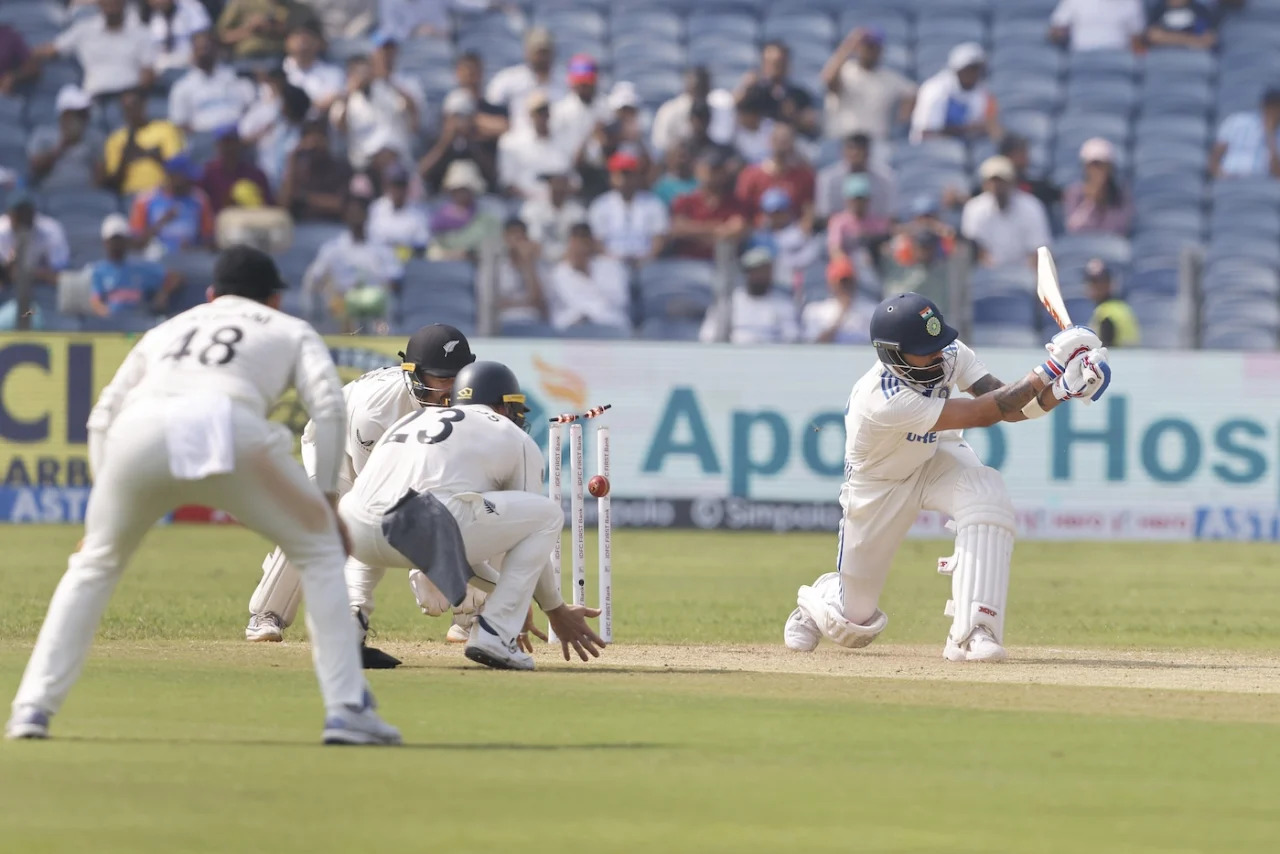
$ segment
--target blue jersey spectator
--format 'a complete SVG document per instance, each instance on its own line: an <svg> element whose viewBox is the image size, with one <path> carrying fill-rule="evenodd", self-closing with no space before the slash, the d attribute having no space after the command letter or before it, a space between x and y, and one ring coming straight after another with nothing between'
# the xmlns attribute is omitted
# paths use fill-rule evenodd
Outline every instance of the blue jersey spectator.
<svg viewBox="0 0 1280 854"><path fill-rule="evenodd" d="M1209 171L1213 177L1247 177L1280 176L1280 88L1271 88L1264 93L1260 110L1236 113L1229 116L1221 123L1210 158Z"/></svg>
<svg viewBox="0 0 1280 854"><path fill-rule="evenodd" d="M177 277L166 273L163 267L159 264L129 257L128 252L130 233L129 224L122 215L112 214L104 220L101 233L107 258L93 264L91 272L91 306L94 313L102 317L132 312L146 313L162 310L177 283Z"/></svg>
<svg viewBox="0 0 1280 854"><path fill-rule="evenodd" d="M131 227L136 239L144 246L155 240L167 252L212 244L214 222L212 208L207 196L194 182L200 178L199 168L186 154L180 154L165 161L165 182L162 187L141 194L135 199L131 213Z"/></svg>

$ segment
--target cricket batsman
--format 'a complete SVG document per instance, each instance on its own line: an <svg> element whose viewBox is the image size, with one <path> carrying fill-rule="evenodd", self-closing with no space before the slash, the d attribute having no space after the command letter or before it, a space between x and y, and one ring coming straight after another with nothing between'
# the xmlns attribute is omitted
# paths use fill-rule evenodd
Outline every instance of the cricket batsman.
<svg viewBox="0 0 1280 854"><path fill-rule="evenodd" d="M420 328L408 340L400 366L375 369L347 384L342 390L348 418L344 426L345 451L339 470L337 492L345 496L366 464L374 446L390 426L406 415L426 407L444 407L458 371L475 361L465 334L451 325L435 324ZM250 619L244 633L247 641L278 642L295 619L301 593L299 575L278 547L263 562L263 576L249 603ZM366 634L374 606L372 591L386 570L360 566L357 562L348 565L349 592L354 614ZM455 625L450 628L449 641L465 643L475 611L483 601L483 593L478 591L455 612ZM301 440L302 463L309 474L315 475L315 422L305 426ZM379 650L362 645L364 667L380 669L397 666L401 661ZM418 574L411 577L411 584L421 607L437 592Z"/></svg>
<svg viewBox="0 0 1280 854"><path fill-rule="evenodd" d="M1070 327L1057 334L1046 347L1050 359L1010 386L995 378L943 318L936 304L921 295L905 292L880 303L869 328L879 361L856 382L845 408L847 438L836 570L799 589L796 608L785 623L784 642L791 650L811 652L824 637L850 649L867 646L884 630L889 619L877 605L896 550L923 508L952 516L956 532L955 555L945 563L951 569L953 601L947 606L954 619L943 651L946 661L1004 661L1003 634L1011 558L1015 535L1015 513L1000 473L983 465L962 436L962 430L1041 417L1067 399L1098 400L1111 380L1107 354L1095 332L1085 327ZM953 397L957 386L971 397Z"/></svg>
<svg viewBox="0 0 1280 854"><path fill-rule="evenodd" d="M562 507L543 493L543 453L525 430L526 399L513 372L501 363L480 361L463 368L456 378L449 408L424 408L401 419L379 440L351 491L341 499L340 513L353 535L353 559L369 566L415 568L431 580L441 599L438 609L459 601L473 584L492 588L469 636L464 654L472 660L497 669L533 670L526 631L531 621L531 601L537 600L559 639L567 661L571 646L583 661L598 654L604 643L585 621L600 611L563 602L549 557L565 523Z"/></svg>
<svg viewBox="0 0 1280 854"><path fill-rule="evenodd" d="M208 302L164 322L141 338L101 394L88 419L89 454L95 482L86 508L85 535L53 597L15 699L5 735L10 738L47 738L50 718L58 712L84 666L97 625L132 554L149 528L177 505L198 504L226 510L248 528L279 543L298 572L307 602L307 622L325 710L323 742L345 744L400 744L400 732L381 720L361 670L357 626L351 618L343 571L349 539L336 513L345 417L341 383L324 341L307 322L276 311L284 284L272 259L257 250L238 245L225 251L217 261ZM295 388L313 423L313 479L292 459L292 437L286 428L267 419L269 409L289 386Z"/></svg>

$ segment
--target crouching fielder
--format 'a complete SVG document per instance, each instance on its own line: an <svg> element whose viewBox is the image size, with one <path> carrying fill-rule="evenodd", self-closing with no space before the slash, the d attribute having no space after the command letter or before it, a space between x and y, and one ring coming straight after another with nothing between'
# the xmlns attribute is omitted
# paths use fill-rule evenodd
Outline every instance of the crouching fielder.
<svg viewBox="0 0 1280 854"><path fill-rule="evenodd" d="M6 733L9 738L43 738L84 665L96 627L127 562L150 526L175 506L191 503L225 509L248 527L280 544L299 571L307 602L307 619L316 670L326 708L325 743L399 744L401 735L379 718L361 670L356 625L351 619L343 574L346 537L335 514L337 477L345 416L339 379L324 342L306 322L275 311L283 284L270 257L246 247L232 247L218 259L209 303L184 312L147 333L130 353L88 417L89 448L95 483L87 506L84 539L55 592L16 697ZM266 420L270 405L292 385L315 422L316 466L314 484L291 457L292 439L286 427Z"/></svg>
<svg viewBox="0 0 1280 854"><path fill-rule="evenodd" d="M955 557L951 559L954 619L943 653L948 661L1003 661L1003 632L1015 523L1015 513L1000 473L983 465L961 436L961 430L1040 417L1068 398L1099 398L1111 378L1105 349L1091 329L1073 326L1056 335L1047 348L1050 358L1018 382L1007 386L991 375L930 300L912 292L885 299L874 312L870 333L880 361L856 382L846 407L847 446L836 570L799 589L796 608L787 620L783 640L794 651L812 651L823 636L849 649L867 646L885 629L888 619L877 605L896 550L923 508L952 516L956 529ZM973 398L952 398L957 385Z"/></svg>
<svg viewBox="0 0 1280 854"><path fill-rule="evenodd" d="M493 587L470 633L464 654L474 661L494 668L533 670L534 659L520 647L532 599L538 602L560 640L567 661L571 645L584 661L598 654L604 643L585 621L600 611L563 603L550 561L551 550L561 536L564 510L542 492L543 456L523 427L527 410L516 376L502 363L478 361L459 371L449 407L425 409L402 418L382 436L350 492L340 502L340 515L351 531L353 559L374 568L416 568L426 575L445 599L437 607L459 604L469 582ZM374 584L382 573L366 575Z"/></svg>

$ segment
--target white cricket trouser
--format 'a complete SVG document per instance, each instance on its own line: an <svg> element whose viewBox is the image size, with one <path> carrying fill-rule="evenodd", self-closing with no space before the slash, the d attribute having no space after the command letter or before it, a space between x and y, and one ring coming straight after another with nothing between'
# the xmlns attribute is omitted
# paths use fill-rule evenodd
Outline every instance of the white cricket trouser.
<svg viewBox="0 0 1280 854"><path fill-rule="evenodd" d="M438 496L458 523L469 563L476 574L489 580L497 570L496 585L485 601L483 618L505 638L512 638L523 628L539 576L547 565L554 543L560 539L564 519L561 507L545 496L523 491L497 491ZM372 518L348 496L341 502L340 511L352 539L353 558L375 568L413 568L412 563L389 544L382 533L381 518ZM353 577L349 572L348 583L352 587ZM486 502L494 507L491 513L486 507Z"/></svg>
<svg viewBox="0 0 1280 854"><path fill-rule="evenodd" d="M863 625L874 616L897 549L922 510L934 510L954 516L956 482L965 470L984 465L966 442L954 439L941 439L936 455L908 479L898 483L847 481L842 488L841 503L845 512L840 525L837 566L843 588L844 618Z"/></svg>
<svg viewBox="0 0 1280 854"><path fill-rule="evenodd" d="M343 580L344 553L333 517L321 493L292 458L289 432L238 406L232 406L235 471L198 480L178 480L171 477L166 449L165 401L140 401L119 414L106 439L104 461L87 504L83 547L69 558L68 568L53 597L14 702L56 713L82 670L99 620L132 554L152 524L179 504L200 504L228 511L244 526L281 544L299 569L307 601L307 618L315 667L326 707L362 704L366 684L362 673L358 638Z"/></svg>

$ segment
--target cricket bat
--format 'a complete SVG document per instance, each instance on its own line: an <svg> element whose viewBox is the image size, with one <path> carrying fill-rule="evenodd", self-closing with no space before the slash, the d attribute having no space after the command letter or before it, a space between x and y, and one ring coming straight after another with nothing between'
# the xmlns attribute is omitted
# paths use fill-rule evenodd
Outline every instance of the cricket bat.
<svg viewBox="0 0 1280 854"><path fill-rule="evenodd" d="M1042 304L1062 330L1074 325L1068 313L1061 292L1056 266L1050 250L1043 246L1037 249L1037 296Z"/></svg>

